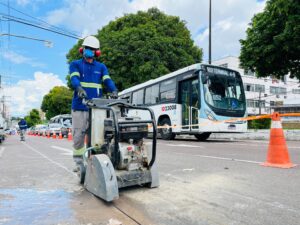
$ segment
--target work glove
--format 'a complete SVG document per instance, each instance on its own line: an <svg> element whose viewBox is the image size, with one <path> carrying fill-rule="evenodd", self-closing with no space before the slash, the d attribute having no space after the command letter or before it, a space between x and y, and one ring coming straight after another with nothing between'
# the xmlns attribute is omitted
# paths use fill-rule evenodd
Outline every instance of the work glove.
<svg viewBox="0 0 300 225"><path fill-rule="evenodd" d="M118 99L118 92L117 91L113 91L110 96L111 96L112 99Z"/></svg>
<svg viewBox="0 0 300 225"><path fill-rule="evenodd" d="M83 99L86 98L87 98L87 94L85 90L80 86L78 86L77 89L78 96Z"/></svg>

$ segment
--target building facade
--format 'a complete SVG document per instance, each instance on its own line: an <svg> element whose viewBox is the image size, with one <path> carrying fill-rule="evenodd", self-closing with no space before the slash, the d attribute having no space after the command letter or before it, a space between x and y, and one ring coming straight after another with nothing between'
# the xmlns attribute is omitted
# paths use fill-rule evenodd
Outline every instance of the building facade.
<svg viewBox="0 0 300 225"><path fill-rule="evenodd" d="M289 78L287 74L282 81L271 77L263 78L257 78L252 71L247 71L243 70L240 66L240 62L238 57L230 56L224 58L212 62L212 64L236 70L241 74L243 81L246 95L247 103L247 109L248 115L268 114L274 111L274 109L278 108L285 105L287 103L293 107L293 105L300 105L300 85L298 80ZM295 111L292 109L287 109L290 111Z"/></svg>

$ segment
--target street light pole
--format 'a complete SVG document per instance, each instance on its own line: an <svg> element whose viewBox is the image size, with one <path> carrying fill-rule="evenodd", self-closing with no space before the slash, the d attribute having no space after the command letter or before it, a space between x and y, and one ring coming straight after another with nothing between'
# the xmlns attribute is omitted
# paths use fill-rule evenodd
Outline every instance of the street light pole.
<svg viewBox="0 0 300 225"><path fill-rule="evenodd" d="M209 0L209 56L208 63L211 64L211 0Z"/></svg>
<svg viewBox="0 0 300 225"><path fill-rule="evenodd" d="M12 34L8 33L0 33L0 36L6 36L10 37L11 36L19 38L27 39L37 41L44 42L44 43L46 47L51 47L49 48L53 47L53 43L52 42L48 40L40 39L32 37L25 36Z"/></svg>

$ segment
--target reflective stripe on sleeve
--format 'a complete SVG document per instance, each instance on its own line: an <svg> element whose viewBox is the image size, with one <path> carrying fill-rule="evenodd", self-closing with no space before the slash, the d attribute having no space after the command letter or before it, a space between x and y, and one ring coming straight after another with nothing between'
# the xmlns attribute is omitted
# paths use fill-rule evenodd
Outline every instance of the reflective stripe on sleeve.
<svg viewBox="0 0 300 225"><path fill-rule="evenodd" d="M102 78L103 81L107 79L111 79L109 75L104 75Z"/></svg>
<svg viewBox="0 0 300 225"><path fill-rule="evenodd" d="M102 85L101 84L93 83L84 82L80 82L80 83L82 87L91 88L97 88L102 89Z"/></svg>
<svg viewBox="0 0 300 225"><path fill-rule="evenodd" d="M70 74L70 78L72 78L74 76L80 76L79 72L74 72Z"/></svg>

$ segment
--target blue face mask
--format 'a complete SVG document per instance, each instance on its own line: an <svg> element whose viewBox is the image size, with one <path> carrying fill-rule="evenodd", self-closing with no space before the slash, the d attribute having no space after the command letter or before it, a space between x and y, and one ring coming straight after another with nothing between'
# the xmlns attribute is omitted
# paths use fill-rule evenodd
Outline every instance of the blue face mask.
<svg viewBox="0 0 300 225"><path fill-rule="evenodd" d="M95 54L93 50L89 49L84 49L84 54L83 54L85 58L93 58Z"/></svg>

